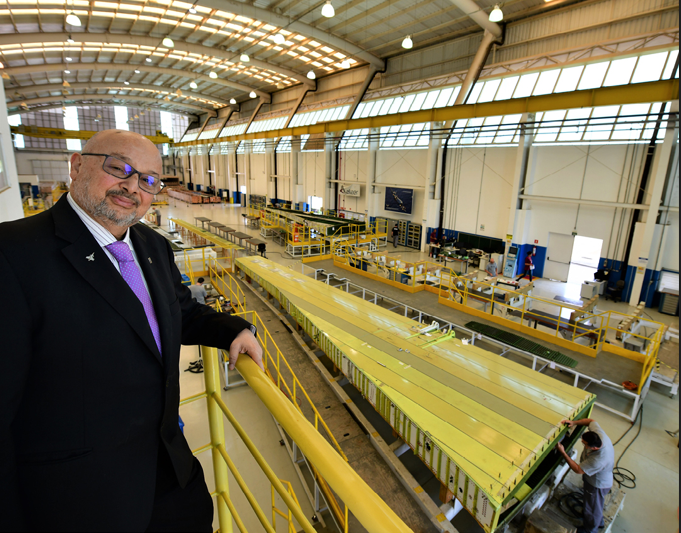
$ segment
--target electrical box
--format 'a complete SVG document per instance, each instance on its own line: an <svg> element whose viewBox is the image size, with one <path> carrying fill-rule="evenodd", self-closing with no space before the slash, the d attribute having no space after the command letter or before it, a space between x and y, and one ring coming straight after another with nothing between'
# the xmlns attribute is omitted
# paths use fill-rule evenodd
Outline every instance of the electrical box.
<svg viewBox="0 0 681 533"><path fill-rule="evenodd" d="M514 276L517 261L518 253L518 246L510 246L506 255L506 260L504 264L503 273L504 277L511 278Z"/></svg>

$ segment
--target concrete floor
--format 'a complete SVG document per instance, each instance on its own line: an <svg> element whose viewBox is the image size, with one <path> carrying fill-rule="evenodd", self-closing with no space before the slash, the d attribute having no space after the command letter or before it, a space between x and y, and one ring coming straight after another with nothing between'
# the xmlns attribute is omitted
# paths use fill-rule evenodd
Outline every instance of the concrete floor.
<svg viewBox="0 0 681 533"><path fill-rule="evenodd" d="M678 528L677 512L679 497L679 465L678 440L668 435L665 430L676 431L679 425L679 396L669 399L669 389L653 384L644 405L642 431L621 461L620 466L632 470L637 477L637 489L628 490L624 507L613 527L615 533L638 533L664 531L672 532ZM284 471L291 464L282 447L278 455L274 453L280 437L270 416L252 393L246 387L228 392L229 403L239 420L252 425L250 433L264 440L263 447L274 442L269 460ZM254 236L259 235L259 231L242 226L241 210L239 206L222 205L196 206L174 201L170 205L162 207L162 225L166 227L168 215L193 222L193 216L204 216L229 225ZM614 442L632 425L627 420L597 407L594 416ZM400 301L407 302L409 297L414 298L414 306L444 317L447 308L434 302L430 293L409 294L400 290ZM536 284L537 291L546 291L542 296L552 299L555 294L575 299L575 288L568 284L539 279ZM194 441L193 430L198 436L202 432L199 418L203 415L198 406L193 412L184 407L181 413L187 425L185 429L192 446L203 444L205 440ZM287 266L300 262L284 254L283 248L268 241L268 258ZM245 478L258 479L259 471L245 456L234 456ZM679 318L660 314L655 310L645 309L651 319L669 324L678 330ZM598 308L616 310L623 313L631 312L631 308L626 303L600 302ZM428 255L399 247L397 252L406 260L425 259ZM667 362L678 365L678 343L666 347ZM379 292L386 290L387 286L362 277L361 285ZM621 454L637 432L637 425L616 448L617 457ZM195 359L196 348L185 348L181 364L183 369L189 361ZM192 394L191 387L185 391L187 380L198 376L182 373L182 397ZM270 494L269 487L264 487L258 497L266 510ZM474 533L476 525L456 525L461 533ZM209 471L210 459L204 456L204 469ZM256 523L250 531L261 531ZM292 469L287 478L294 481ZM471 317L460 317L467 322ZM234 492L239 491L233 482Z"/></svg>

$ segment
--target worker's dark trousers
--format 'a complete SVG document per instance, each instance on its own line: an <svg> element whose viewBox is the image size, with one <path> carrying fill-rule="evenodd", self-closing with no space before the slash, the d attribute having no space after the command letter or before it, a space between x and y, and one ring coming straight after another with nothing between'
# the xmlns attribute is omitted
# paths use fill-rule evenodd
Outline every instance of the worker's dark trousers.
<svg viewBox="0 0 681 533"><path fill-rule="evenodd" d="M395 248L397 247L397 243L398 237L396 234L394 237L393 235L393 244Z"/></svg>
<svg viewBox="0 0 681 533"><path fill-rule="evenodd" d="M578 530L578 533L597 533L603 522L603 511L605 498L610 491L610 488L604 489L595 488L585 481L584 486L583 524Z"/></svg>
<svg viewBox="0 0 681 533"><path fill-rule="evenodd" d="M517 279L519 280L526 276L527 275L529 275L529 280L531 283L533 279L532 272L533 272L532 269L526 269Z"/></svg>

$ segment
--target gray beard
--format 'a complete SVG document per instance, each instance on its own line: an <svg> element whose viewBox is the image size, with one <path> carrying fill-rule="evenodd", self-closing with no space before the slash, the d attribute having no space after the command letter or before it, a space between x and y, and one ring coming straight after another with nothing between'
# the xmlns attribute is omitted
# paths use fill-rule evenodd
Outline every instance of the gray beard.
<svg viewBox="0 0 681 533"><path fill-rule="evenodd" d="M124 217L120 217L116 211L108 205L105 198L98 202L89 194L89 184L85 184L85 187L78 199L81 206L91 216L96 219L104 219L108 220L116 226L128 228L138 222L142 218L134 212ZM106 196L122 196L135 202L138 207L139 203L135 198L120 192L107 191Z"/></svg>

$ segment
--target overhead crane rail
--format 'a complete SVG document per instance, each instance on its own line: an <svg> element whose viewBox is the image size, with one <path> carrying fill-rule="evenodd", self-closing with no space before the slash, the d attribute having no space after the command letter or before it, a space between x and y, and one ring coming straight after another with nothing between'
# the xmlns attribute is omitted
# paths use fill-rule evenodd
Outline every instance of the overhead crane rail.
<svg viewBox="0 0 681 533"><path fill-rule="evenodd" d="M40 138L59 139L73 139L88 140L99 132L98 131L78 130L68 130L60 128L50 128L27 125L20 125L18 126L10 126L11 133L32 137ZM156 135L144 135L155 144L171 144L175 141L157 129Z"/></svg>

